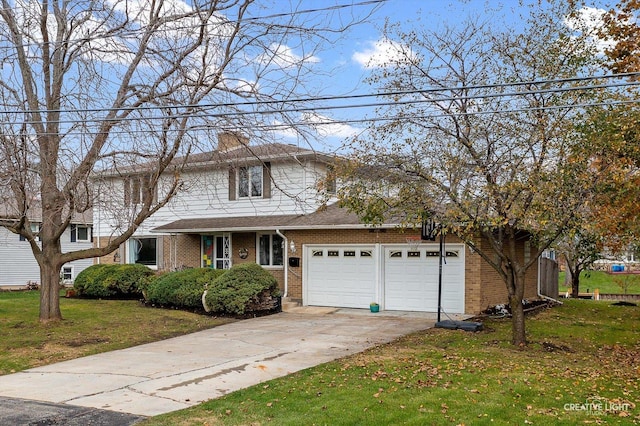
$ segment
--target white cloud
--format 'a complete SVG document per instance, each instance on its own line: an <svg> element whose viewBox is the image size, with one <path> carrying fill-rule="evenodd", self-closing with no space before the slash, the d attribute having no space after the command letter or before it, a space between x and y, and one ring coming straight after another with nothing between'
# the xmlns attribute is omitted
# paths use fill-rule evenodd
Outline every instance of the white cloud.
<svg viewBox="0 0 640 426"><path fill-rule="evenodd" d="M268 51L258 56L257 61L264 65L272 64L280 68L284 69L296 66L302 62L315 63L320 62L319 58L313 55L303 56L296 54L293 49L285 45L272 43L269 47Z"/></svg>
<svg viewBox="0 0 640 426"><path fill-rule="evenodd" d="M302 121L313 127L320 136L325 137L332 137L345 138L353 136L361 132L361 130L352 126L336 121L328 117L312 112L302 114Z"/></svg>
<svg viewBox="0 0 640 426"><path fill-rule="evenodd" d="M614 40L601 38L598 33L603 27L604 23L603 19L607 11L603 9L591 7L582 7L575 15L565 18L564 22L567 27L573 31L581 33L587 36L593 41L598 53L602 53L607 49L613 47L615 44Z"/></svg>
<svg viewBox="0 0 640 426"><path fill-rule="evenodd" d="M352 59L363 67L368 68L386 67L392 65L396 65L406 63L415 59L415 54L409 47L388 39L382 39L377 41L368 43L368 47L361 51L356 52L352 55Z"/></svg>

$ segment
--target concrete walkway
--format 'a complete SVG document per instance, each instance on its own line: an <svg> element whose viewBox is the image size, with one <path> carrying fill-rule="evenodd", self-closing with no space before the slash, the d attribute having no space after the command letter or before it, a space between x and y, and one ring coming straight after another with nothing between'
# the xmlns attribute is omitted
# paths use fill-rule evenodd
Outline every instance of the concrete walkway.
<svg viewBox="0 0 640 426"><path fill-rule="evenodd" d="M431 327L435 321L433 314L406 313L371 313L365 310L352 310L325 308L295 308L288 312L236 322L188 335L126 349L76 359L0 377L0 397L17 398L126 413L138 416L152 416L189 407L249 386L336 359L397 338L406 334ZM4 423L0 413L0 423Z"/></svg>

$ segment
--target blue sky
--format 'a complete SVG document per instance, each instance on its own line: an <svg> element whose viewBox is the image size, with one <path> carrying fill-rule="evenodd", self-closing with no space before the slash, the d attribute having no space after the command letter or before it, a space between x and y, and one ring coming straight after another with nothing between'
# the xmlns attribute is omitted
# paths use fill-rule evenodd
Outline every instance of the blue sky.
<svg viewBox="0 0 640 426"><path fill-rule="evenodd" d="M372 16L364 23L352 28L344 38L330 48L318 53L318 67L332 70L336 78L329 78L324 82L323 93L330 96L352 94L370 93L374 90L363 80L370 74L371 68L364 65L371 62L372 56L381 54L379 49L382 38L382 28L386 21L401 23L403 30L408 30L413 27L436 29L445 25L454 26L470 18L476 18L483 22L506 22L517 26L527 14L527 7L522 7L519 0L451 0L447 1L427 0L388 0L380 2L377 6L356 6L351 10L341 10L340 14L347 18L351 12L358 17L372 8L376 8ZM358 131L358 127L365 127L361 125L326 126L319 140L321 146L323 142L330 146ZM325 8L335 4L360 3L364 0L301 0L302 9ZM367 111L359 108L355 110L322 111L318 114L338 120L352 118L365 115ZM539 4L537 0L525 1L526 4ZM374 99L366 99L361 102L370 102ZM546 2L541 0L543 8ZM603 4L597 0L594 4Z"/></svg>

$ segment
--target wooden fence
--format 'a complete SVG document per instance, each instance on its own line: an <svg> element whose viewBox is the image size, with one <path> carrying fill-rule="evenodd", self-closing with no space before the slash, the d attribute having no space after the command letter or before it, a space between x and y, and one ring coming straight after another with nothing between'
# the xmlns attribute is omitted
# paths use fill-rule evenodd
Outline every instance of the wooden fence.
<svg viewBox="0 0 640 426"><path fill-rule="evenodd" d="M542 258L540 264L540 292L541 294L554 299L558 298L559 290L558 279L559 281L559 272L558 263L552 259Z"/></svg>

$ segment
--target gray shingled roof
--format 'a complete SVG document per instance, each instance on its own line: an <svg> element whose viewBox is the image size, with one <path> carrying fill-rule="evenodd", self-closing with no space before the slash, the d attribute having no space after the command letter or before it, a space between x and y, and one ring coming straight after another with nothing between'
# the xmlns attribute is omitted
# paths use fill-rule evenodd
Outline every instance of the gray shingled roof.
<svg viewBox="0 0 640 426"><path fill-rule="evenodd" d="M217 232L224 231L254 231L272 229L290 230L295 229L322 229L345 228L349 229L370 227L361 222L356 215L335 204L333 204L306 215L289 215L253 216L214 218L184 219L154 228L153 232L186 233ZM395 227L397 224L386 224L382 227Z"/></svg>
<svg viewBox="0 0 640 426"><path fill-rule="evenodd" d="M328 154L287 144L275 143L257 145L247 145L228 150L217 150L201 153L191 154L187 157L177 157L170 163L178 168L192 169L202 167L226 167L233 164L241 164L267 162L294 161L311 159L327 163L335 161L334 157ZM127 174L144 173L157 166L154 161L146 164L130 165L121 165L116 168L105 170L100 174L104 176L121 176Z"/></svg>

